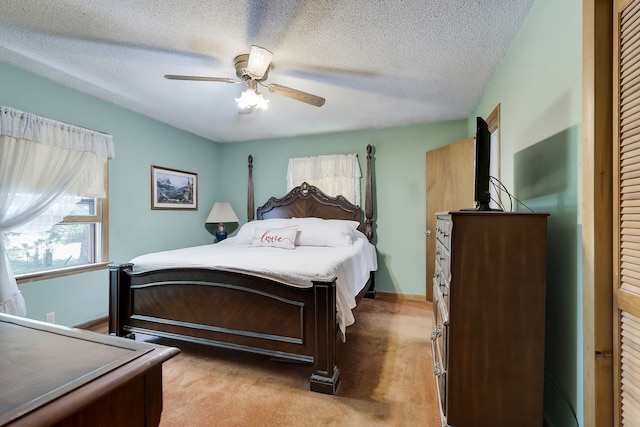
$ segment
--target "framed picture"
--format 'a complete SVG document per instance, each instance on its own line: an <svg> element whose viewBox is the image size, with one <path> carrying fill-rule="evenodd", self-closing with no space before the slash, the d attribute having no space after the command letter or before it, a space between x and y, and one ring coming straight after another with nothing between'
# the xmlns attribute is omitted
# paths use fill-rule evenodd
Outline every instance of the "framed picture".
<svg viewBox="0 0 640 427"><path fill-rule="evenodd" d="M151 209L173 209L198 210L197 199L198 191L197 174L151 165Z"/></svg>

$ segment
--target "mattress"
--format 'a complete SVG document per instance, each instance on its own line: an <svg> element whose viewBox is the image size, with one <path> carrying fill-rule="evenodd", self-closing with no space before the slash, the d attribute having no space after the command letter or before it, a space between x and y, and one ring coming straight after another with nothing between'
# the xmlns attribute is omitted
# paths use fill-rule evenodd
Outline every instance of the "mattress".
<svg viewBox="0 0 640 427"><path fill-rule="evenodd" d="M283 286L312 287L312 281L330 281L336 278L336 302L338 323L344 340L346 327L356 322L352 312L356 305L356 297L369 280L370 272L377 270L377 260L375 248L362 233L358 232L355 236L353 245L337 247L311 246L297 246L293 249L286 249L271 247L256 247L239 242L234 236L218 243L146 254L132 259L134 273L178 267L218 269L235 271L273 279L282 282Z"/></svg>

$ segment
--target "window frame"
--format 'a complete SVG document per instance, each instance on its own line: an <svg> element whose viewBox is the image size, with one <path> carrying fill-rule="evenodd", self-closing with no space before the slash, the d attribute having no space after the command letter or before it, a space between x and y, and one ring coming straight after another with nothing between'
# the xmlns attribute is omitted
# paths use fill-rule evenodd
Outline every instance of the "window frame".
<svg viewBox="0 0 640 427"><path fill-rule="evenodd" d="M100 240L93 249L99 249L99 258L93 263L60 268L53 268L45 270L16 274L15 279L18 284L66 276L104 269L108 266L109 262L109 186L109 162L105 162L104 185L106 196L105 198L96 198L95 215L66 216L60 224L87 223L94 223L98 225L100 229L99 236Z"/></svg>

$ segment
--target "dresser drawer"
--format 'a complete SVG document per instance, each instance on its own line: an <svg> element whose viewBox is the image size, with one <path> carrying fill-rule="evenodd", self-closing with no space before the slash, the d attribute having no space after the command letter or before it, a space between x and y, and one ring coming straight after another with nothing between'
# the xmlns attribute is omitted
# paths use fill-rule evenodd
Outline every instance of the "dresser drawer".
<svg viewBox="0 0 640 427"><path fill-rule="evenodd" d="M436 271L438 271L438 267L443 273L443 277L449 282L451 278L451 264L450 262L452 221L438 217L436 227L436 249L435 253Z"/></svg>
<svg viewBox="0 0 640 427"><path fill-rule="evenodd" d="M441 270L446 271L450 270L450 259L449 250L443 242L439 240L436 241L435 261L436 271Z"/></svg>
<svg viewBox="0 0 640 427"><path fill-rule="evenodd" d="M446 396L447 358L448 358L447 351L448 345L447 341L448 331L448 324L447 313L442 296L438 285L434 285L433 318L433 330L430 337L432 348L434 374L438 395L440 412L443 417L446 415Z"/></svg>
<svg viewBox="0 0 640 427"><path fill-rule="evenodd" d="M452 222L448 216L438 216L436 222L436 236L438 240L440 240L447 250L449 250L451 246L451 240Z"/></svg>
<svg viewBox="0 0 640 427"><path fill-rule="evenodd" d="M434 285L437 281L438 286L441 286L444 275L446 270L444 268L443 263L443 258L442 254L444 253L444 247L440 241L436 241L436 247L434 263Z"/></svg>
<svg viewBox="0 0 640 427"><path fill-rule="evenodd" d="M434 331L433 339L436 341L440 349L440 360L439 361L444 369L447 369L448 330L449 324L447 305L446 307L446 298L439 290L434 287L433 319Z"/></svg>

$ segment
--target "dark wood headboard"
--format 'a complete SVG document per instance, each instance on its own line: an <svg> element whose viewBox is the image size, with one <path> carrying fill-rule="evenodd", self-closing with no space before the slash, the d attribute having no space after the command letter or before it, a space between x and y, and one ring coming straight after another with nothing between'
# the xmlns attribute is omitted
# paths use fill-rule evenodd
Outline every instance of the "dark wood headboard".
<svg viewBox="0 0 640 427"><path fill-rule="evenodd" d="M371 161L372 145L367 145L367 163L364 220L362 214L362 209L358 206L354 205L341 195L335 197L329 196L316 187L305 182L299 186L292 189L289 193L282 197L271 197L264 205L257 208L257 219L305 217L315 217L327 219L338 219L353 220L361 222L360 230L365 234L370 241L373 239L373 209ZM249 221L254 220L253 167L253 159L251 154L248 159L248 169L249 175L247 213Z"/></svg>
<svg viewBox="0 0 640 427"><path fill-rule="evenodd" d="M262 206L257 209L257 219L282 218L291 218L314 217L328 219L340 219L362 221L362 213L360 207L351 203L342 196L332 197L325 194L320 189L305 182L299 186L292 189L288 194L281 198L272 197Z"/></svg>

